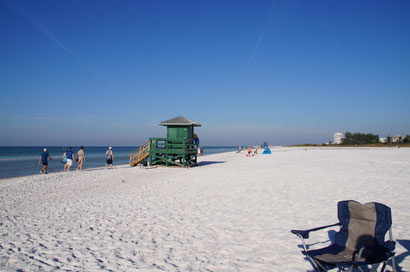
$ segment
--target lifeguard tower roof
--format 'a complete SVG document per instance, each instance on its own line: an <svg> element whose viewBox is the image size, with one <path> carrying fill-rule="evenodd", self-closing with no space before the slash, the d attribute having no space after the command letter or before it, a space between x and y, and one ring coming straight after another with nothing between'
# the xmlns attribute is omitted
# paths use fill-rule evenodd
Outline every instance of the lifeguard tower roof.
<svg viewBox="0 0 410 272"><path fill-rule="evenodd" d="M191 125L195 127L200 127L201 125L201 124L186 118L182 116L180 116L164 121L163 121L158 125L167 126L189 126Z"/></svg>

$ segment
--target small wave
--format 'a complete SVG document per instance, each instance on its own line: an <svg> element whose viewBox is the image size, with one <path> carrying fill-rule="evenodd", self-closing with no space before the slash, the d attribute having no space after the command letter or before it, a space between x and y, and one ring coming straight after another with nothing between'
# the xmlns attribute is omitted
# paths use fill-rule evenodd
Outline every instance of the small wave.
<svg viewBox="0 0 410 272"><path fill-rule="evenodd" d="M34 160L38 157L32 156L34 157L24 157L8 158L0 158L0 161L10 161L25 160Z"/></svg>

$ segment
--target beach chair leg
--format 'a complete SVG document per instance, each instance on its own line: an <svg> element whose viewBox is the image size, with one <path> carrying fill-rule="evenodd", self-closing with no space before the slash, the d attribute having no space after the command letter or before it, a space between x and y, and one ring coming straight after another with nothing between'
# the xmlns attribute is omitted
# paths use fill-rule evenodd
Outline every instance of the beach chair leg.
<svg viewBox="0 0 410 272"><path fill-rule="evenodd" d="M315 270L315 271L320 272L328 271L325 267L314 259L309 256L306 256ZM305 241L305 240L301 235L297 234L297 236L301 239L302 243L302 244L304 251L307 251L307 247Z"/></svg>
<svg viewBox="0 0 410 272"><path fill-rule="evenodd" d="M392 272L396 272L396 268L394 255L391 259L392 263L391 265L392 269ZM384 272L385 269L387 265L388 260L384 262L383 261L383 265L381 270L380 271L380 272ZM372 269L371 271L373 271ZM375 269L374 271L376 271Z"/></svg>
<svg viewBox="0 0 410 272"><path fill-rule="evenodd" d="M376 264L371 265L371 267L369 271L370 272L377 272L377 270L380 265L380 263ZM383 267L382 272L384 269Z"/></svg>
<svg viewBox="0 0 410 272"><path fill-rule="evenodd" d="M395 256L394 255L391 257L392 265L392 271L395 272L396 272ZM394 241L392 230L392 226L389 230L389 237L390 241ZM384 262L387 263L387 262L388 261Z"/></svg>
<svg viewBox="0 0 410 272"><path fill-rule="evenodd" d="M329 270L327 269L319 262L309 256L308 257L308 258L310 261L312 265L315 270L315 271L320 272L325 272Z"/></svg>
<svg viewBox="0 0 410 272"><path fill-rule="evenodd" d="M396 269L395 256L392 256L391 260L392 262L392 272L396 272ZM387 261L386 262L387 264Z"/></svg>
<svg viewBox="0 0 410 272"><path fill-rule="evenodd" d="M382 267L381 272L385 272L384 271L386 267L386 262L383 262L383 266ZM394 272L394 269L393 270Z"/></svg>

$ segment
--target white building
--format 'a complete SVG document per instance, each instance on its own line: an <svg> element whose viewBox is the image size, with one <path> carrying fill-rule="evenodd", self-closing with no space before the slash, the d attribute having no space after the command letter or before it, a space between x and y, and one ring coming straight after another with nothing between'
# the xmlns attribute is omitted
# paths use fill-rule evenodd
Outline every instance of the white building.
<svg viewBox="0 0 410 272"><path fill-rule="evenodd" d="M390 143L396 143L400 141L401 137L402 136L399 135L395 136L391 136L389 140Z"/></svg>
<svg viewBox="0 0 410 272"><path fill-rule="evenodd" d="M334 139L333 143L336 144L341 144L342 142L342 140L343 134L339 132L335 132L337 133L334 133Z"/></svg>
<svg viewBox="0 0 410 272"><path fill-rule="evenodd" d="M387 142L386 138L379 138L380 143L386 143Z"/></svg>

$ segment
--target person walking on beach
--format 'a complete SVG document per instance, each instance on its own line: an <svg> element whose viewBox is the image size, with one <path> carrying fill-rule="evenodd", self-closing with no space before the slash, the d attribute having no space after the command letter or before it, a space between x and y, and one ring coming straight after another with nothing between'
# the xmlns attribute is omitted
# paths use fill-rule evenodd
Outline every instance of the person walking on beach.
<svg viewBox="0 0 410 272"><path fill-rule="evenodd" d="M252 156L251 155L251 147L249 145L248 150L248 157Z"/></svg>
<svg viewBox="0 0 410 272"><path fill-rule="evenodd" d="M80 149L77 153L77 170L82 170L83 164L85 160L84 148L82 145Z"/></svg>
<svg viewBox="0 0 410 272"><path fill-rule="evenodd" d="M67 157L66 152L67 154L68 149L65 149L65 151L62 156L61 161L62 164L63 162L64 170L65 171L66 171L67 163Z"/></svg>
<svg viewBox="0 0 410 272"><path fill-rule="evenodd" d="M112 169L113 162L114 158L113 153L111 145L108 150L106 152L106 168L109 167Z"/></svg>
<svg viewBox="0 0 410 272"><path fill-rule="evenodd" d="M52 160L52 159L49 155L46 148L45 147L42 153L39 158L39 162L40 166L42 164L43 166L41 170L40 171L41 174L47 174L46 170L48 166L48 159Z"/></svg>
<svg viewBox="0 0 410 272"><path fill-rule="evenodd" d="M66 153L67 161L66 166L66 170L67 172L71 170L70 169L72 165L74 159L74 155L72 151L72 149L70 146L68 150Z"/></svg>

